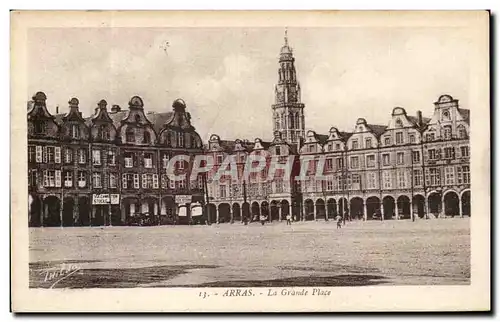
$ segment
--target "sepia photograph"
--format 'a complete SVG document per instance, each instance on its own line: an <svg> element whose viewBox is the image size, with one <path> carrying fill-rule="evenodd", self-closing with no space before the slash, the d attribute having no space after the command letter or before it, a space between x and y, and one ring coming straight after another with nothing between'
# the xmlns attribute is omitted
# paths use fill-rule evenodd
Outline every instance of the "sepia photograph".
<svg viewBox="0 0 500 322"><path fill-rule="evenodd" d="M11 15L12 112L12 232L13 308L21 311L122 310L183 311L314 311L489 310L490 155L489 146L489 15L488 11L440 12L61 12L13 11Z"/></svg>

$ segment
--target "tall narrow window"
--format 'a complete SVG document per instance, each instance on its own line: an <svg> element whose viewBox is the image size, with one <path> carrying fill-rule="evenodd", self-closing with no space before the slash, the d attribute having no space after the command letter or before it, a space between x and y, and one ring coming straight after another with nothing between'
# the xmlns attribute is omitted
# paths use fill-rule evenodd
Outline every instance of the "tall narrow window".
<svg viewBox="0 0 500 322"><path fill-rule="evenodd" d="M151 136L149 132L150 131L145 130L143 134L143 143L148 144L152 143L151 142Z"/></svg>
<svg viewBox="0 0 500 322"><path fill-rule="evenodd" d="M370 138L366 138L365 141L365 148L368 149L372 147L372 139Z"/></svg>
<svg viewBox="0 0 500 322"><path fill-rule="evenodd" d="M83 171L79 171L78 174L78 187L82 188L86 186L86 173Z"/></svg>
<svg viewBox="0 0 500 322"><path fill-rule="evenodd" d="M151 153L145 153L144 156L144 167L147 168L152 168L153 166L153 154Z"/></svg>
<svg viewBox="0 0 500 322"><path fill-rule="evenodd" d="M126 141L127 143L131 143L135 142L135 134L134 129L130 128L127 128L126 133Z"/></svg>
<svg viewBox="0 0 500 322"><path fill-rule="evenodd" d="M444 139L446 140L450 140L452 137L452 130L451 126L444 126Z"/></svg>
<svg viewBox="0 0 500 322"><path fill-rule="evenodd" d="M101 175L101 173L93 173L93 187L96 188L102 188Z"/></svg>
<svg viewBox="0 0 500 322"><path fill-rule="evenodd" d="M64 187L72 187L73 185L73 175L72 171L65 171L63 177L64 175Z"/></svg>
<svg viewBox="0 0 500 322"><path fill-rule="evenodd" d="M92 150L92 161L94 165L101 165L101 151L99 150Z"/></svg>
<svg viewBox="0 0 500 322"><path fill-rule="evenodd" d="M403 144L403 133L401 132L397 132L396 135L396 144Z"/></svg>
<svg viewBox="0 0 500 322"><path fill-rule="evenodd" d="M71 125L71 135L73 139L79 139L80 137L80 128L78 124L75 124Z"/></svg>
<svg viewBox="0 0 500 322"><path fill-rule="evenodd" d="M116 155L115 151L111 150L109 151L108 152L108 164L112 166L116 165Z"/></svg>
<svg viewBox="0 0 500 322"><path fill-rule="evenodd" d="M117 186L117 178L115 173L109 173L109 187L112 188L116 188Z"/></svg>

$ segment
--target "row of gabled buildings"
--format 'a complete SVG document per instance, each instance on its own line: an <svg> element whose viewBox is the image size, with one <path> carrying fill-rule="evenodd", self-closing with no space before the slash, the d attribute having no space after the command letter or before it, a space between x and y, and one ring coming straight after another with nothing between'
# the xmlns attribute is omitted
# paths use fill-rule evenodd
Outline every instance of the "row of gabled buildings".
<svg viewBox="0 0 500 322"><path fill-rule="evenodd" d="M441 95L434 104L434 111L430 118L422 117L422 113L410 117L402 107L393 108L388 124L374 125L359 117L352 131L344 132L332 127L326 135L306 130L304 111L292 50L285 36L285 43L280 52L277 84L275 88L275 102L272 106L273 140L224 140L214 133L205 145L192 124L183 99L175 100L170 111L161 113L145 112L142 99L137 96L131 97L127 110L114 105L108 110L106 101L101 100L90 117L82 116L77 98L70 99L67 113L53 115L47 110L45 93L37 92L28 105L28 148L29 220L31 226L114 225L135 224L139 217L153 224L189 222L191 204L207 205L204 222L234 222L257 219L263 215L269 221L284 219L288 214L295 220L326 220L340 215L349 219L379 219L426 218L444 216L470 216L470 183L469 110L461 108L458 101L449 95ZM193 156L204 154L212 156L216 166L205 176L201 174L191 180L169 180L166 169L170 159L179 154ZM260 173L254 173L243 180L242 175L248 155L258 154L282 163L293 157L291 172L279 171L272 178L268 176L270 161ZM235 158L239 180L214 176L229 155ZM190 175L192 165L188 162L177 162L173 173ZM305 181L294 178L302 173Z"/></svg>

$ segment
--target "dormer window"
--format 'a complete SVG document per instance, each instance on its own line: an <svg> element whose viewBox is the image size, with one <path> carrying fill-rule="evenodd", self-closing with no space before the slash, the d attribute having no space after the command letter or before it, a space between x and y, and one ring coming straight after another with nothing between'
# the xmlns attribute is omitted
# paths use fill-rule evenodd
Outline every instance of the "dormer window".
<svg viewBox="0 0 500 322"><path fill-rule="evenodd" d="M37 134L44 134L46 132L47 124L45 121L34 121L34 133Z"/></svg>
<svg viewBox="0 0 500 322"><path fill-rule="evenodd" d="M74 139L79 139L80 137L80 129L78 124L75 124L71 125L71 137Z"/></svg>
<svg viewBox="0 0 500 322"><path fill-rule="evenodd" d="M464 126L462 125L461 124L458 128L458 137L461 139L466 139L467 137L467 132Z"/></svg>
<svg viewBox="0 0 500 322"><path fill-rule="evenodd" d="M135 134L134 129L130 128L129 127L126 131L126 142L129 143L135 142Z"/></svg>
<svg viewBox="0 0 500 322"><path fill-rule="evenodd" d="M143 136L143 143L147 144L151 143L151 136L149 132L148 131L144 131Z"/></svg>
<svg viewBox="0 0 500 322"><path fill-rule="evenodd" d="M450 120L450 114L448 110L444 110L442 113L442 116L443 120Z"/></svg>
<svg viewBox="0 0 500 322"><path fill-rule="evenodd" d="M402 123L401 119L398 118L396 121L396 127L403 127L403 123Z"/></svg>
<svg viewBox="0 0 500 322"><path fill-rule="evenodd" d="M444 126L444 139L446 140L450 140L452 137L452 131L451 126Z"/></svg>
<svg viewBox="0 0 500 322"><path fill-rule="evenodd" d="M337 150L337 151L341 149L340 146L340 144L338 143L336 144L335 145L335 150Z"/></svg>
<svg viewBox="0 0 500 322"><path fill-rule="evenodd" d="M135 117L135 121L136 123L140 123L141 119L140 115L136 114Z"/></svg>
<svg viewBox="0 0 500 322"><path fill-rule="evenodd" d="M372 139L370 138L366 138L365 143L365 148L367 148L367 149L372 147Z"/></svg>
<svg viewBox="0 0 500 322"><path fill-rule="evenodd" d="M314 153L314 145L312 144L310 145L308 145L308 152L312 153L313 151Z"/></svg>
<svg viewBox="0 0 500 322"><path fill-rule="evenodd" d="M180 147L184 147L184 133L178 133L177 137L178 141L178 146Z"/></svg>
<svg viewBox="0 0 500 322"><path fill-rule="evenodd" d="M384 144L387 146L391 144L391 142L390 137L385 137L384 140Z"/></svg>
<svg viewBox="0 0 500 322"><path fill-rule="evenodd" d="M276 155L281 155L281 151L279 146L277 146L275 147Z"/></svg>
<svg viewBox="0 0 500 322"><path fill-rule="evenodd" d="M358 149L358 140L353 140L352 143L352 148L353 150Z"/></svg>
<svg viewBox="0 0 500 322"><path fill-rule="evenodd" d="M106 141L110 139L110 134L108 130L106 125L103 125L99 127L98 137L102 140L106 140Z"/></svg>

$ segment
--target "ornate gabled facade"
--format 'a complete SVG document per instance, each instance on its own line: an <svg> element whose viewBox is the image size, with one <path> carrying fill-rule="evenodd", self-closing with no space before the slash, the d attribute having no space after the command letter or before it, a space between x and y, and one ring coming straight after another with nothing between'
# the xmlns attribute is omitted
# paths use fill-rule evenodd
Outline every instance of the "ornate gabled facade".
<svg viewBox="0 0 500 322"><path fill-rule="evenodd" d="M28 105L28 141L30 213L30 226L87 226L136 224L139 218L153 224L189 221L189 202L203 203L203 197L201 180L168 181L166 171L169 159L178 154L193 156L203 153L202 140L191 123L191 118L182 99L173 102L173 111L161 113L145 113L142 99L137 96L131 97L128 110L124 111L118 106L113 106L108 113L106 101L101 100L90 117L84 118L79 110L78 98L70 99L68 113L52 116L46 108L46 95L39 91ZM186 173L188 178L191 171L190 164L175 163L175 174ZM176 195L189 196L188 204L179 204ZM103 202L103 195L108 196L107 201Z"/></svg>
<svg viewBox="0 0 500 322"><path fill-rule="evenodd" d="M387 126L368 124L365 119L358 119L352 133L340 133L336 128L332 128L327 140L312 131L308 132L304 146L300 149L301 159L313 156L307 173L310 175L308 182L302 185L302 195L304 202L303 219L320 219L333 218L338 214L349 219L404 219L431 218L447 216L470 216L469 116L469 110L458 108L458 101L447 95L442 95L435 104L435 111L432 118L423 118L420 110L416 117L408 116L405 110L400 107L394 108ZM325 159L322 175L326 178L318 181L315 176L318 169L318 161L321 156Z"/></svg>
<svg viewBox="0 0 500 322"><path fill-rule="evenodd" d="M301 89L297 77L296 69L294 64L295 60L292 49L289 45L287 35L285 30L285 42L280 52L278 75L278 82L275 86L275 102L272 106L273 114L273 132L277 131L281 133L283 140L288 143L298 147L301 141L304 137L305 122L304 111L304 105L301 101Z"/></svg>

